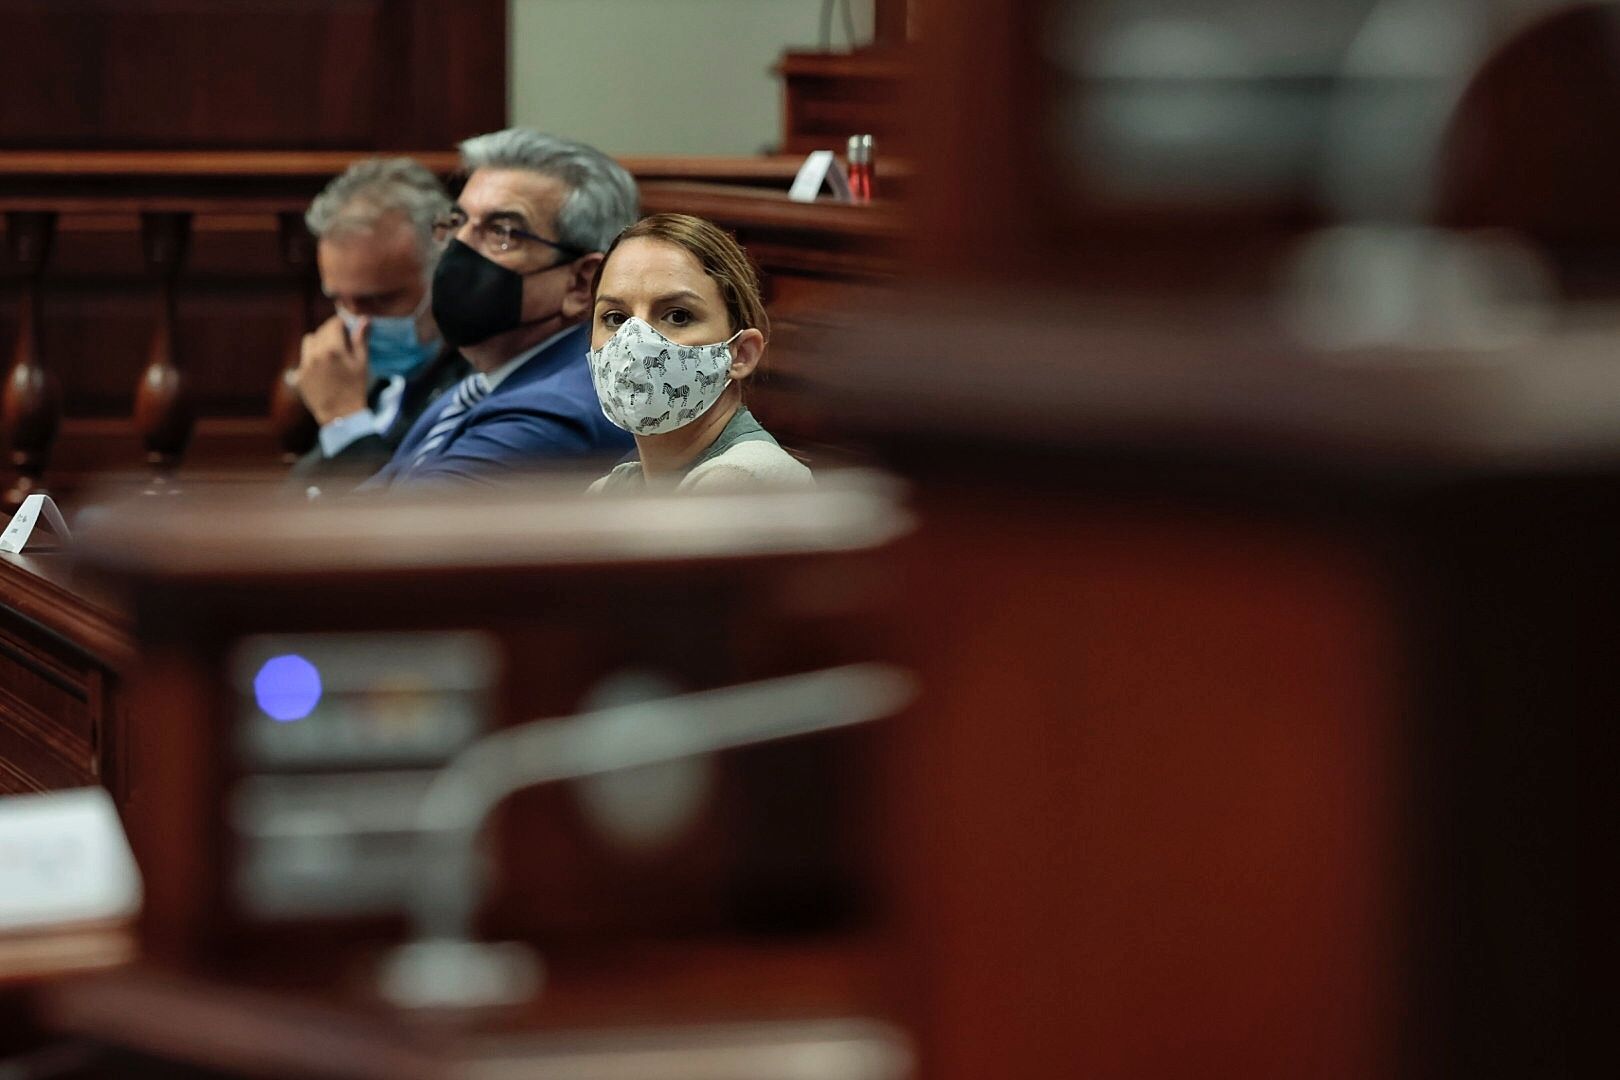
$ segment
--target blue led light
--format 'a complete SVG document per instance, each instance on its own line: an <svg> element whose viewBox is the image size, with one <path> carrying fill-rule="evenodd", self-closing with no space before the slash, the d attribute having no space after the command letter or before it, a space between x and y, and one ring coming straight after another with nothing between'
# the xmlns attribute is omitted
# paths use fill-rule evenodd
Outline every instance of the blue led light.
<svg viewBox="0 0 1620 1080"><path fill-rule="evenodd" d="M265 662L254 678L255 698L260 708L277 722L289 722L305 718L315 709L322 695L322 685L318 669L303 657L293 654L275 656Z"/></svg>

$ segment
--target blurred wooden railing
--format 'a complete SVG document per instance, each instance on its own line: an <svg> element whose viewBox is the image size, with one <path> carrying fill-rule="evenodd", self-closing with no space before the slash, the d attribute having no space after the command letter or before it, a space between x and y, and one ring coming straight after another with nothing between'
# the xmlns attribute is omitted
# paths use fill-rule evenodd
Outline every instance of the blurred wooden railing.
<svg viewBox="0 0 1620 1080"><path fill-rule="evenodd" d="M3 499L9 506L43 485L61 492L100 472L147 468L153 491L171 489L182 466L272 468L312 445L313 425L287 381L303 333L327 314L315 273L314 247L301 218L311 196L359 155L343 153L0 152L0 207L12 314L0 310L0 333L12 351L0 410L11 471ZM645 211L691 211L733 229L762 268L778 336L771 363L785 377L802 363L792 344L803 325L853 307L855 294L892 276L899 221L894 207L791 203L784 192L799 162L793 157L624 159L641 184ZM456 169L453 153L413 154L442 175Z"/></svg>

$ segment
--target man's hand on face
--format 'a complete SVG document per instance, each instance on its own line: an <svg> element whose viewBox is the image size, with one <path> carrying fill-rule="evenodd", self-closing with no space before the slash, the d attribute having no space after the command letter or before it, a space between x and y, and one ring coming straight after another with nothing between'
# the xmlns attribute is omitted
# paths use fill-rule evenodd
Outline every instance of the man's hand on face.
<svg viewBox="0 0 1620 1080"><path fill-rule="evenodd" d="M300 364L297 371L296 386L306 406L320 425L367 408L367 392L370 381L366 340L370 323L366 317L360 320L352 337L346 334L342 319L335 315L302 339Z"/></svg>

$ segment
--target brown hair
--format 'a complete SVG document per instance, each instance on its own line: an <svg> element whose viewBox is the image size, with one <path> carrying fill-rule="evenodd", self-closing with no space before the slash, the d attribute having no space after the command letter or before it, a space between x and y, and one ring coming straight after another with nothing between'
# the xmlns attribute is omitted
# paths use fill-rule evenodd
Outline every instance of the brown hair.
<svg viewBox="0 0 1620 1080"><path fill-rule="evenodd" d="M732 333L748 328L758 329L768 340L770 332L769 322L761 296L758 276L747 256L732 235L706 219L684 214L665 213L647 216L622 231L607 248L603 260L598 265L592 288L593 296L599 290L603 269L617 247L624 240L641 237L657 239L677 246L691 253L718 286L725 303Z"/></svg>

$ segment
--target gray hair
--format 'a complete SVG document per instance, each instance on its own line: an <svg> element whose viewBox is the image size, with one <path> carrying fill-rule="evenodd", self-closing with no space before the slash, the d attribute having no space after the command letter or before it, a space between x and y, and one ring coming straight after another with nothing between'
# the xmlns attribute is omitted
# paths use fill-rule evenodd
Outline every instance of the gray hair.
<svg viewBox="0 0 1620 1080"><path fill-rule="evenodd" d="M448 214L452 203L439 180L421 163L406 157L361 159L329 183L312 202L304 218L309 229L316 238L374 229L380 219L391 213L404 214L415 231L425 270L431 270L441 249L434 239L434 223Z"/></svg>
<svg viewBox="0 0 1620 1080"><path fill-rule="evenodd" d="M590 252L604 252L619 233L638 218L639 197L635 181L620 164L593 147L518 126L464 140L459 146L463 168L470 173L480 168L524 170L556 178L571 189L558 214L555 224L559 242Z"/></svg>

